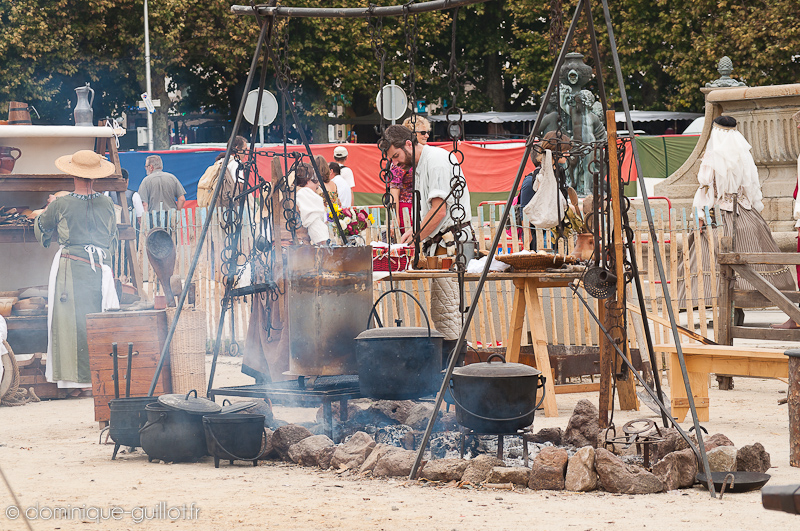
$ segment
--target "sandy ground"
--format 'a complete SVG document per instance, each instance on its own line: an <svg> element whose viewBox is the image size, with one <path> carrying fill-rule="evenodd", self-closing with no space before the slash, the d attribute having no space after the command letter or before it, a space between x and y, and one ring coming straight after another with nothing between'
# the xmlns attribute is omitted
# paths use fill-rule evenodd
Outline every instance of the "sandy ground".
<svg viewBox="0 0 800 531"><path fill-rule="evenodd" d="M171 530L180 529L224 530L237 529L320 529L377 530L414 529L451 530L480 529L516 530L525 528L593 530L616 529L800 529L800 517L762 509L760 493L726 494L722 500L714 499L701 487L647 496L616 495L602 492L583 494L551 491L463 489L417 484L403 480L370 479L275 462L263 462L257 468L241 462L215 469L211 457L194 464L151 464L141 451L110 460L113 445L98 444L98 427L93 418L93 400L85 398L44 402L13 408L0 408L0 464L23 508L39 518L31 522L33 529ZM779 381L737 378L734 391L710 390L712 420L704 424L710 433L725 433L738 447L760 441L772 456L771 485L800 484L800 470L789 466L788 419L787 406L777 406L777 401L786 395L786 385ZM565 426L574 405L581 397L596 401L596 394L558 395L559 418L536 417L535 428ZM0 483L0 531L25 530L22 519L13 520L12 498L4 484ZM222 358L217 373L217 384L250 383L239 372L239 359ZM315 409L275 407L276 417L298 421L314 419ZM616 426L639 417L658 418L648 408L638 412L615 412ZM72 511L70 518L52 518L51 508L65 507ZM108 514L113 506L124 513Z"/></svg>

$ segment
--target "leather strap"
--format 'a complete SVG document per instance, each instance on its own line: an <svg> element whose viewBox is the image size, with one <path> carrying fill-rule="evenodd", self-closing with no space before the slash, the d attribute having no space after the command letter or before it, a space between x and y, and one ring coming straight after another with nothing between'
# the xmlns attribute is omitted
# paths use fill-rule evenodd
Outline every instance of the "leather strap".
<svg viewBox="0 0 800 531"><path fill-rule="evenodd" d="M88 264L91 264L90 260L80 257L66 253L62 252L61 257L78 261L80 261L84 262Z"/></svg>

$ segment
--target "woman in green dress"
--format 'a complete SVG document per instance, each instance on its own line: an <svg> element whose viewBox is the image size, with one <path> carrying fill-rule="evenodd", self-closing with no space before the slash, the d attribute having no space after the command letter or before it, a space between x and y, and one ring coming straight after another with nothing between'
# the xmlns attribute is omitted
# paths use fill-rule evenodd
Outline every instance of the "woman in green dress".
<svg viewBox="0 0 800 531"><path fill-rule="evenodd" d="M114 206L110 198L92 190L92 180L111 176L115 170L114 165L92 150L82 150L55 160L56 168L74 177L74 191L52 200L44 211L35 219L34 227L37 238L45 248L55 241L59 245L51 269L48 288L48 351L46 374L48 382L58 382L58 387L71 389L70 396L91 396L91 381L86 326L86 315L120 307L114 289L113 272L109 266L118 236Z"/></svg>

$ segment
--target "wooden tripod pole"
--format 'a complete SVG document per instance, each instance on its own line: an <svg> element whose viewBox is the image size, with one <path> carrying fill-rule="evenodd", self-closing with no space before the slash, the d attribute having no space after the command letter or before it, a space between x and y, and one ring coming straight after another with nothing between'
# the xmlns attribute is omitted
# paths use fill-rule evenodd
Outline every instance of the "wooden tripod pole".
<svg viewBox="0 0 800 531"><path fill-rule="evenodd" d="M611 197L611 208L613 228L615 275L617 279L615 296L608 300L610 311L606 312L606 324L613 338L618 341L623 341L620 348L629 360L631 359L629 347L623 328L625 324L625 286L624 273L625 253L622 229L622 206L621 183L617 151L617 135L614 111L607 111L606 118L608 135L609 181ZM617 374L617 386L619 397L620 408L624 410L638 410L638 399L635 392L635 383L628 371L618 360L615 365Z"/></svg>

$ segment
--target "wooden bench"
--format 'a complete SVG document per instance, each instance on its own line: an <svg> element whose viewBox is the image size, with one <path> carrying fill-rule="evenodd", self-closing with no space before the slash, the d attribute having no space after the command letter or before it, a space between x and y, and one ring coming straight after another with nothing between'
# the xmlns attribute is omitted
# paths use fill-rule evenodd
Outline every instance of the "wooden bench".
<svg viewBox="0 0 800 531"><path fill-rule="evenodd" d="M710 373L715 373L736 376L746 376L766 378L788 378L788 358L782 349L754 348L737 347L724 345L681 344L699 421L709 421L708 377ZM671 414L681 423L690 409L675 345L660 344L653 348L658 352L669 353L669 375L668 380L671 396Z"/></svg>

